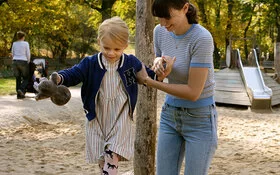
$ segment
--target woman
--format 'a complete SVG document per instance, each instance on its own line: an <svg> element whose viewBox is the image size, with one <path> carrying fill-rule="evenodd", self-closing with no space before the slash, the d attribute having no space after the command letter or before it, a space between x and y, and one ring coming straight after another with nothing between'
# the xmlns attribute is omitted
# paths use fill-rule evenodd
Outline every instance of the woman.
<svg viewBox="0 0 280 175"><path fill-rule="evenodd" d="M214 98L214 86L213 49L214 49L212 36L205 28L198 24L196 9L188 0L154 0L152 7L152 12L154 16L158 17L160 24L155 27L154 32L154 48L156 57L153 68L157 74L165 73L164 63L165 58L176 60L168 77L168 83L160 82L155 81L148 77L144 69L139 73L138 77L140 82L147 86L159 89L167 93L162 109L158 136L157 157L157 175L175 175L180 173L181 165L185 156L185 175L207 175L211 161L217 146L217 116Z"/></svg>
<svg viewBox="0 0 280 175"><path fill-rule="evenodd" d="M17 98L20 99L25 98L25 94L27 85L28 85L29 74L29 70L30 54L29 43L25 41L25 33L21 31L18 31L17 34L17 41L13 42L12 49L13 67L14 75L16 78L16 84Z"/></svg>

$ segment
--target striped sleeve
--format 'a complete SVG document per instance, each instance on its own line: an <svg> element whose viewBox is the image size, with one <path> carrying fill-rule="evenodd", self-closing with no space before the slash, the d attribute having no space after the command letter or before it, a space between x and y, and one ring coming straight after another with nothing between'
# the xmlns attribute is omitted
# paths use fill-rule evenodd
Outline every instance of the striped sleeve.
<svg viewBox="0 0 280 175"><path fill-rule="evenodd" d="M213 54L214 48L213 39L210 33L204 31L203 35L200 35L200 36L196 38L195 43L193 49L192 57L190 67L204 67L211 68L213 63Z"/></svg>

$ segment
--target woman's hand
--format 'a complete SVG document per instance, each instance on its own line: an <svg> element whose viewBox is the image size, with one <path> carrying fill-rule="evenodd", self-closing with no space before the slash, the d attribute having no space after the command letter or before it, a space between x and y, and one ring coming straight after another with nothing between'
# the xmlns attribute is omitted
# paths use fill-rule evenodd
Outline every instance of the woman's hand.
<svg viewBox="0 0 280 175"><path fill-rule="evenodd" d="M169 56L163 56L161 57L156 57L154 61L154 63L152 67L153 71L154 70L158 77L158 80L161 81L166 77L169 75L172 70L173 65L176 59L176 57L173 57L173 58Z"/></svg>
<svg viewBox="0 0 280 175"><path fill-rule="evenodd" d="M165 64L166 64L164 72L165 76L167 76L171 73L175 60L176 62L176 57L173 57L173 58L169 56L165 56L161 57L163 58Z"/></svg>
<svg viewBox="0 0 280 175"><path fill-rule="evenodd" d="M154 71L157 75L158 76L162 75L163 73L164 75L164 69L165 69L163 64L163 60L164 61L162 57L156 57L153 63L152 70L154 70Z"/></svg>

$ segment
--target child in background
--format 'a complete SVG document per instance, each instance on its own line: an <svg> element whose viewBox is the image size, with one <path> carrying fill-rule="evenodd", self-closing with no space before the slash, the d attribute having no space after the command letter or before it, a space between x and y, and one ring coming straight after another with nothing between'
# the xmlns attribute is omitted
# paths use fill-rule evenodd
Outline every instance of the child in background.
<svg viewBox="0 0 280 175"><path fill-rule="evenodd" d="M124 49L128 46L129 31L125 22L118 17L105 20L99 27L98 34L98 42L101 52L92 56L86 57L78 64L69 69L59 71L58 83L67 86L74 86L82 82L81 92L81 96L85 113L87 118L85 123L86 135L86 159L88 163L98 163L101 170L101 174L106 174L113 175L117 174L118 168L118 161L123 160L132 160L134 153L134 135L132 123L133 123L133 113L136 104L138 91L137 74L142 68L142 63L134 55L127 55L123 53ZM168 74L172 70L166 70L165 74L158 77L151 69L145 68L150 78L162 81ZM171 68L175 60L166 60L168 67Z"/></svg>

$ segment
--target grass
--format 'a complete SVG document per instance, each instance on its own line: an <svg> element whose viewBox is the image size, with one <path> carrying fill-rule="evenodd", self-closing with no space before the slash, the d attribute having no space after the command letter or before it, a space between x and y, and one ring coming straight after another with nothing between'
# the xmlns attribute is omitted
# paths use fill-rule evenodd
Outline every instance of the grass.
<svg viewBox="0 0 280 175"><path fill-rule="evenodd" d="M16 82L15 78L0 78L0 93L1 97L3 95L12 95L16 94L15 90Z"/></svg>

